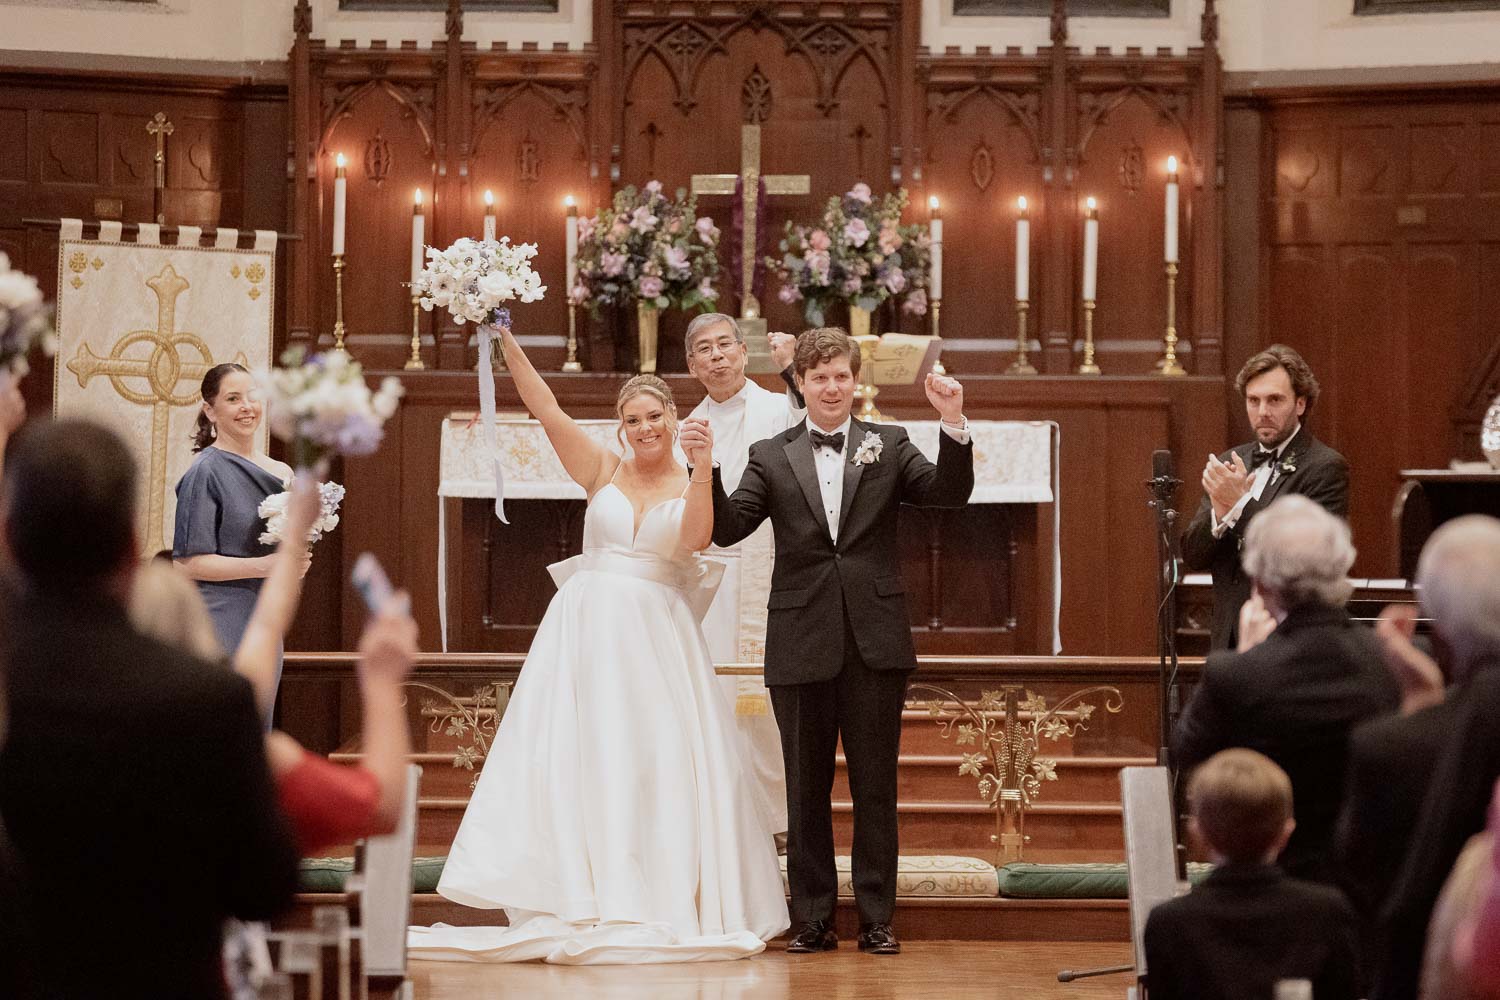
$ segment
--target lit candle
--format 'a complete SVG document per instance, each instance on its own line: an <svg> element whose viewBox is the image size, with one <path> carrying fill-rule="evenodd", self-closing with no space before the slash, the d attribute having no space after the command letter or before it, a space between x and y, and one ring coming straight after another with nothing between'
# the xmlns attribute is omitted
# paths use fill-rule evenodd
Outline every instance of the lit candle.
<svg viewBox="0 0 1500 1000"><path fill-rule="evenodd" d="M422 192L420 188L415 190L412 227L411 262L411 279L414 285L418 280L424 268L424 238L425 218L423 214L423 199Z"/></svg>
<svg viewBox="0 0 1500 1000"><path fill-rule="evenodd" d="M346 172L344 155L340 152L336 157L336 166L334 184L334 195L332 249L333 255L342 255L345 250L346 190Z"/></svg>
<svg viewBox="0 0 1500 1000"><path fill-rule="evenodd" d="M1084 238L1083 291L1082 297L1086 301L1094 301L1096 297L1097 273L1097 258L1099 227L1096 198L1089 197L1086 202L1087 208L1086 212Z"/></svg>
<svg viewBox="0 0 1500 1000"><path fill-rule="evenodd" d="M1016 252L1015 297L1017 301L1029 301L1029 220L1027 216L1027 199L1023 195L1017 200L1018 214L1016 225Z"/></svg>
<svg viewBox="0 0 1500 1000"><path fill-rule="evenodd" d="M1165 262L1174 263L1179 260L1178 241L1179 191L1176 156L1170 156L1167 163L1168 175L1166 190L1165 213Z"/></svg>
<svg viewBox="0 0 1500 1000"><path fill-rule="evenodd" d="M576 258L578 250L578 213L576 204L572 195L567 195L564 200L566 208L566 291L570 295L576 279Z"/></svg>
<svg viewBox="0 0 1500 1000"><path fill-rule="evenodd" d="M485 208L483 222L483 240L488 241L495 241L496 221L493 193L487 189L484 193Z"/></svg>
<svg viewBox="0 0 1500 1000"><path fill-rule="evenodd" d="M929 198L930 217L931 260L930 296L934 301L942 299L942 258L943 238L942 234L943 224L940 214L939 198L934 195Z"/></svg>

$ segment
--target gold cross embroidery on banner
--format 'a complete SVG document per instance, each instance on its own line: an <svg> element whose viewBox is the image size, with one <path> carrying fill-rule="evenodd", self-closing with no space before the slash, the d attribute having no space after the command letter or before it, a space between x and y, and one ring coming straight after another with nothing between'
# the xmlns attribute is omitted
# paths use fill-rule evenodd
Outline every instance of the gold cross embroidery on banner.
<svg viewBox="0 0 1500 1000"><path fill-rule="evenodd" d="M195 406L200 402L199 383L215 362L207 344L196 334L176 331L176 301L191 286L168 262L158 274L144 282L157 296L157 328L129 331L116 342L107 358L95 354L85 342L66 366L84 388L95 375L107 375L116 393L133 404L152 407L152 422L146 550L153 553L165 548L163 531L168 454L169 417L173 407ZM152 346L149 356L127 357L127 352L139 343ZM183 345L194 350L200 360L187 362L178 351ZM125 379L145 378L146 390L132 388ZM178 391L178 384L186 378L190 387L186 392ZM242 351L233 360L242 365L247 361Z"/></svg>

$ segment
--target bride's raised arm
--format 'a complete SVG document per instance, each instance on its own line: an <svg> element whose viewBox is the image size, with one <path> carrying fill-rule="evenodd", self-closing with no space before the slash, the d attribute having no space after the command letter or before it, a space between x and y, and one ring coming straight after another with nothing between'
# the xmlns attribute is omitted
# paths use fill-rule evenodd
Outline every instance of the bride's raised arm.
<svg viewBox="0 0 1500 1000"><path fill-rule="evenodd" d="M569 476L584 489L590 497L608 481L614 470L613 453L595 442L563 411L551 389L529 360L508 327L500 327L507 365L522 401L542 426Z"/></svg>

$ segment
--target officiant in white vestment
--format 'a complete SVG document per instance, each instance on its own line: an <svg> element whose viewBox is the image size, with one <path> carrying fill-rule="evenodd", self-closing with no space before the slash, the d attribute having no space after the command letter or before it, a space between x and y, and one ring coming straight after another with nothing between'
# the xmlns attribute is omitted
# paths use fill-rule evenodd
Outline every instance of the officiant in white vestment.
<svg viewBox="0 0 1500 1000"><path fill-rule="evenodd" d="M690 416L708 420L713 433L713 454L728 492L737 486L747 463L750 444L777 435L806 416L794 389L782 394L770 392L746 377L748 351L737 322L727 314L711 313L694 317L685 336L688 368L709 393ZM723 562L726 568L719 590L701 625L715 664L762 664L773 554L772 532L769 521L741 543L730 548L710 547L704 555ZM742 740L745 760L764 795L772 830L782 834L788 828L783 756L779 732L762 679L757 676L726 676L719 679L735 707L735 718ZM791 364L796 339L787 334L771 333L772 360L783 370Z"/></svg>

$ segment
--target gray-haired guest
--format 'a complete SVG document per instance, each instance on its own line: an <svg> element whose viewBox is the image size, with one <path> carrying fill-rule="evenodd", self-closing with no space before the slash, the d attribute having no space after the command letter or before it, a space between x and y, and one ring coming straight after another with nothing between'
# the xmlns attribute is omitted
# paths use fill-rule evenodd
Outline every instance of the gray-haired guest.
<svg viewBox="0 0 1500 1000"><path fill-rule="evenodd" d="M1343 607L1351 591L1346 575L1356 556L1347 524L1311 499L1296 494L1281 497L1259 514L1245 535L1244 566L1252 588L1251 611L1241 618L1243 635L1238 652L1220 651L1210 654L1200 681L1173 734L1174 760L1186 771L1227 747L1247 747L1267 755L1292 778L1296 828L1279 862L1290 875L1321 881L1334 881L1331 840L1343 796L1349 731L1362 721L1397 708L1399 688L1382 664L1380 647L1371 631L1353 621Z"/></svg>

